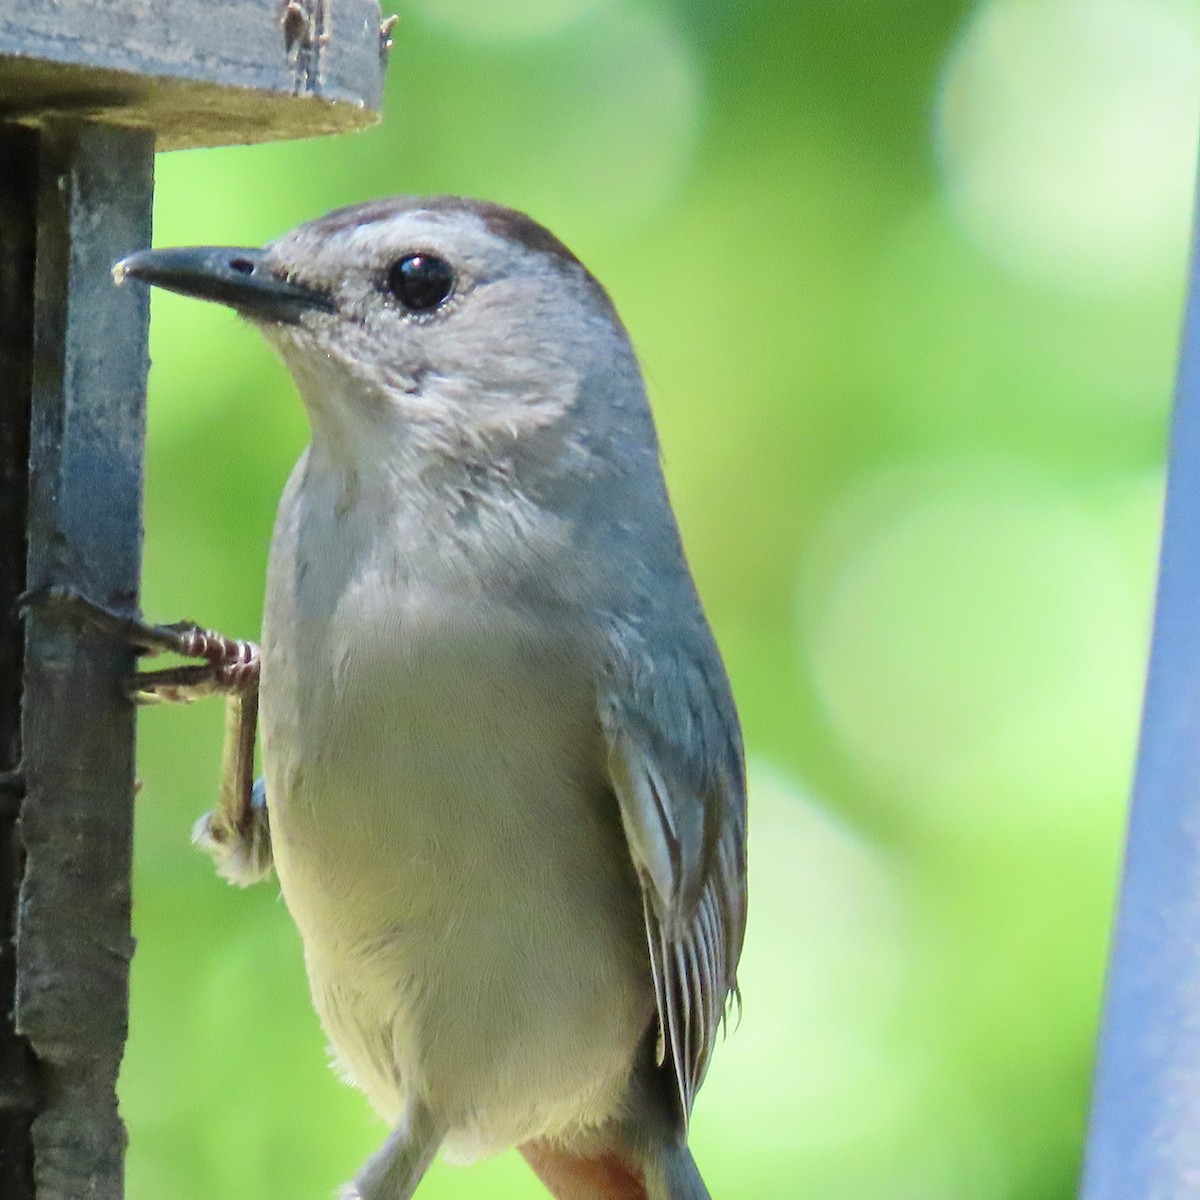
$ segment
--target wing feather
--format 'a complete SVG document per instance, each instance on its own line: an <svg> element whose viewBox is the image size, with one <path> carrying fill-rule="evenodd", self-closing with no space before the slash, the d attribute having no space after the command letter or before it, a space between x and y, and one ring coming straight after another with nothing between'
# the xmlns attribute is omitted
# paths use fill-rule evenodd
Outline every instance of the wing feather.
<svg viewBox="0 0 1200 1200"><path fill-rule="evenodd" d="M625 653L614 657L612 686L602 699L600 715L607 742L609 771L634 865L642 886L648 948L660 1025L659 1064L670 1056L684 1124L705 1074L730 998L736 996L736 969L745 929L745 780L740 734L725 674L707 628L701 625L688 636L663 639L671 652L656 654L643 629L641 656L629 653L629 629L620 642Z"/></svg>

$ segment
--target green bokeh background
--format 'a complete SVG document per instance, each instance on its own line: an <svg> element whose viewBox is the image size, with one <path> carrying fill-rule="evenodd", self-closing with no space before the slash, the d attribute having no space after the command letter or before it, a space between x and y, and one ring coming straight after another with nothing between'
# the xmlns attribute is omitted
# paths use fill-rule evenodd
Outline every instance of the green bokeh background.
<svg viewBox="0 0 1200 1200"><path fill-rule="evenodd" d="M384 123L346 139L165 155L159 159L156 242L256 244L333 206L394 192L464 192L525 208L565 239L611 290L645 365L678 518L739 699L751 764L751 919L743 969L744 1021L719 1049L695 1115L693 1145L715 1197L778 1200L1067 1200L1077 1175L1104 955L1144 665L1200 87L1200 5L1190 0L992 0L988 3L815 0L411 0L396 33ZM132 1200L296 1200L329 1196L384 1135L361 1098L334 1078L307 996L298 941L273 883L242 893L222 885L187 837L215 792L222 716L214 704L145 714L141 726L132 1030L122 1082ZM255 334L223 310L156 295L153 320L144 610L166 620L188 615L240 636L258 630L268 536L282 482L306 440L305 419L284 372ZM543 1194L521 1161L511 1154L471 1168L435 1166L421 1196L514 1200Z"/></svg>

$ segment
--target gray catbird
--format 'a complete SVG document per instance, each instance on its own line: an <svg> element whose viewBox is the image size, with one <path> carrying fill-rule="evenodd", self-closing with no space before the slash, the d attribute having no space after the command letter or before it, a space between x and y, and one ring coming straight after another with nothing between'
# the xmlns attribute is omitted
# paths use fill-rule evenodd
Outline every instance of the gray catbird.
<svg viewBox="0 0 1200 1200"><path fill-rule="evenodd" d="M606 292L562 243L527 216L490 204L447 198L381 200L332 212L259 249L200 248L141 251L115 272L231 306L259 327L292 372L310 417L313 439L285 487L271 550L262 648L261 703L265 792L249 793L253 705L242 705L231 739L229 801L200 830L227 874L245 883L274 866L303 940L314 1002L340 1063L394 1130L346 1193L364 1200L406 1200L439 1149L466 1160L516 1145L559 1200L703 1200L708 1194L685 1142L689 1114L732 994L745 924L745 784L740 732L726 676L691 580L660 469L657 441L634 351ZM244 694L253 687L254 648L198 632L187 648L216 665L206 688ZM145 694L184 699L196 681L170 672L141 676Z"/></svg>

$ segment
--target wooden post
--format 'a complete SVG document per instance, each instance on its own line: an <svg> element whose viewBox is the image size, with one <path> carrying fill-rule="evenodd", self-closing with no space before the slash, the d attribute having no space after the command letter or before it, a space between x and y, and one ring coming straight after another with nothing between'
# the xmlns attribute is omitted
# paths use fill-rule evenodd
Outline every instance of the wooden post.
<svg viewBox="0 0 1200 1200"><path fill-rule="evenodd" d="M38 165L36 134L9 126L0 128L0 159L9 168L0 174L0 1011L0 1193L12 1200L33 1200L31 1124L37 1103L35 1064L28 1044L14 1025L18 894L24 869L24 852L17 824L23 796L20 731L23 684L23 634L16 601L24 585L28 491L29 404L32 376L33 305Z"/></svg>
<svg viewBox="0 0 1200 1200"><path fill-rule="evenodd" d="M124 1131L116 1109L115 1083L126 1036L135 714L120 685L134 665L129 652L35 605L21 622L16 600L26 590L61 584L117 608L135 609L138 595L148 302L142 289L114 289L109 272L117 258L150 244L154 149L307 136L360 127L373 120L380 101L386 49L376 0L122 0L24 0L18 11L0 14L0 1198L13 1200L119 1200L123 1192Z"/></svg>

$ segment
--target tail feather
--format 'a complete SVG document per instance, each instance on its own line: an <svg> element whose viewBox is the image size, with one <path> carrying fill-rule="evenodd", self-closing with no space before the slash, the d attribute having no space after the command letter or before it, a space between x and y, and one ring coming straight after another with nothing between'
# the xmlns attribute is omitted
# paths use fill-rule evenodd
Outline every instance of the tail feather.
<svg viewBox="0 0 1200 1200"><path fill-rule="evenodd" d="M665 1149L660 1161L666 1187L660 1197L651 1192L650 1200L712 1200L689 1149L686 1144L678 1144Z"/></svg>

